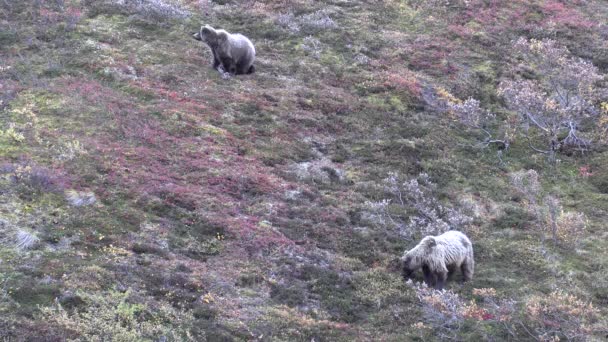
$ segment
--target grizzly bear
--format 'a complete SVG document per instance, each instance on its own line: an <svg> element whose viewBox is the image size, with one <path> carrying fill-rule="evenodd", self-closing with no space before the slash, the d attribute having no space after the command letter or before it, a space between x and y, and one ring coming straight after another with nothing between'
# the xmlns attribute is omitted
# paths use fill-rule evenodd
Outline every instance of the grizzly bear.
<svg viewBox="0 0 608 342"><path fill-rule="evenodd" d="M437 236L427 236L422 239L419 244L412 249L404 253L401 259L403 263L403 275L405 279L409 278L413 272L421 268L424 276L424 280L429 287L433 287L437 289L443 289L448 277L459 267L463 275L463 280L467 281L471 280L474 272L474 257L472 244L468 237L459 231L449 231Z"/></svg>
<svg viewBox="0 0 608 342"><path fill-rule="evenodd" d="M213 68L219 71L220 63L224 70L232 75L251 74L255 72L254 62L256 52L253 44L248 38L241 34L232 34L220 29L217 30L208 25L200 27L199 32L193 34L194 39L204 42L211 48L213 55Z"/></svg>

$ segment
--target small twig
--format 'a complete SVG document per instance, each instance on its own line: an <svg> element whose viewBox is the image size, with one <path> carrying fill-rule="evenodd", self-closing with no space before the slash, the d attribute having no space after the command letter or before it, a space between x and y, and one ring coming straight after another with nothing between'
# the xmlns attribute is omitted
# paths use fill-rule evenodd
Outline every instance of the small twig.
<svg viewBox="0 0 608 342"><path fill-rule="evenodd" d="M520 321L518 323L520 324L523 329L527 332L529 336L533 338L534 340L539 341L540 341L540 339L531 333L524 324Z"/></svg>
<svg viewBox="0 0 608 342"><path fill-rule="evenodd" d="M533 146L529 137L529 136L526 135L527 141L528 139L528 144L530 148L539 153L548 154L551 152L548 150L541 150Z"/></svg>

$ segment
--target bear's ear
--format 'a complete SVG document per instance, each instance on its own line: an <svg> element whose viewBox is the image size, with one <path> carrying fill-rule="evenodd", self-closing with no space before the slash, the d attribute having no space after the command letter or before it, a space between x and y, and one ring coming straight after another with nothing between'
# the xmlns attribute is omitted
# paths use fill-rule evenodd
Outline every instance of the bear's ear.
<svg viewBox="0 0 608 342"><path fill-rule="evenodd" d="M228 40L228 33L224 31L221 30L217 32L217 37L219 41L224 41Z"/></svg>
<svg viewBox="0 0 608 342"><path fill-rule="evenodd" d="M428 237L426 238L425 239L425 246L429 249L431 249L436 246L436 242L434 238L432 237Z"/></svg>
<svg viewBox="0 0 608 342"><path fill-rule="evenodd" d="M215 30L215 29L209 25L203 25L205 26L201 26L200 32L204 33L208 33L216 31Z"/></svg>

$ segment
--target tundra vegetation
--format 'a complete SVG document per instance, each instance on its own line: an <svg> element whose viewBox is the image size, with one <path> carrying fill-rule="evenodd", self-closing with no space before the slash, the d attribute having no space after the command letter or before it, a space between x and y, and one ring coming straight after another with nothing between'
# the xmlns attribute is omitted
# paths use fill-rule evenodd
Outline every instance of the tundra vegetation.
<svg viewBox="0 0 608 342"><path fill-rule="evenodd" d="M26 0L0 2L0 341L192 341L515 340L519 341L602 340L608 333L608 168L608 101L606 96L608 64L608 7L604 1L514 0L253 1L247 0ZM435 235L452 228L465 232L475 246L475 278L468 283L449 282L441 293L423 286L419 277L404 283L398 258L426 235ZM188 36L204 23L247 35L257 47L255 75L225 78L209 67L209 51Z"/></svg>

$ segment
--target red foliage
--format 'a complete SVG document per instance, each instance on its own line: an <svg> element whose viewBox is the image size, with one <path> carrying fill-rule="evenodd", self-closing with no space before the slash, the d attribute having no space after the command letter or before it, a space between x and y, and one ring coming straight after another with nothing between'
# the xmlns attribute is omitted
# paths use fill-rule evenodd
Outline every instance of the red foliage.
<svg viewBox="0 0 608 342"><path fill-rule="evenodd" d="M384 86L388 88L391 88L406 92L411 95L417 98L420 97L422 89L420 83L414 74L410 72L399 72L391 73L385 75Z"/></svg>
<svg viewBox="0 0 608 342"><path fill-rule="evenodd" d="M566 4L560 1L550 0L544 2L540 5L542 13L546 16L546 20L559 27L564 26L577 29L590 29L598 25L592 21L585 19L577 9L566 6ZM567 2L571 5L574 2Z"/></svg>
<svg viewBox="0 0 608 342"><path fill-rule="evenodd" d="M495 316L490 313L486 312L485 311L482 315L482 319L485 320L491 320L495 319Z"/></svg>
<svg viewBox="0 0 608 342"><path fill-rule="evenodd" d="M16 183L27 185L40 191L56 192L65 190L71 186L70 178L65 174L64 169L56 168L49 168L39 165L35 162L22 156L20 163L13 163L0 159L0 175L7 176L7 178Z"/></svg>
<svg viewBox="0 0 608 342"><path fill-rule="evenodd" d="M192 211L204 208L214 208L209 214L210 220L224 227L229 235L249 247L264 248L294 244L277 231L259 224L264 218L245 214L246 209L266 196L273 197L278 190L282 188L282 184L260 165L258 161L241 157L234 150L234 154L226 153L226 146L210 146L199 153L188 152L184 147L194 143L191 138L176 138L162 131L162 127L157 126L159 133L153 138L146 136L145 141L151 140L153 144L134 148L125 146L125 142L118 143L106 142L99 147L99 159L111 159L108 177L112 182L142 194L159 198L168 206L176 206ZM221 160L215 159L220 151L225 154ZM222 174L216 174L220 169Z"/></svg>
<svg viewBox="0 0 608 342"><path fill-rule="evenodd" d="M250 175L242 175L242 174L235 177L234 175L210 177L207 181L209 186L216 191L227 194L237 199L242 199L248 197L262 195L270 193L276 190L276 185L270 180L268 176L256 174Z"/></svg>
<svg viewBox="0 0 608 342"><path fill-rule="evenodd" d="M471 4L453 18L452 23L447 27L450 33L460 38L470 38L478 30L497 37L505 33L523 31L531 31L540 29L561 30L566 29L589 30L598 24L586 18L576 7L580 5L580 1L573 1L565 2L557 0L542 1L524 0L501 1L497 0L488 1L484 0Z"/></svg>
<svg viewBox="0 0 608 342"><path fill-rule="evenodd" d="M252 213L251 208L261 202L275 203L273 199L281 196L286 184L272 173L270 168L255 158L243 155L239 147L248 145L251 135L245 141L235 137L224 131L220 134L200 134L200 127L208 124L208 118L218 116L209 110L205 97L190 96L162 83L139 78L129 81L131 86L143 90L151 99L142 104L132 101L130 96L91 79L62 78L57 91L89 105L94 112L84 120L97 124L97 112L102 110L104 119L92 135L82 141L93 150L90 154L104 170L104 186L129 192L142 203L159 200L162 206L174 207L194 213L194 217L204 211L205 218L225 228L227 235L252 251L293 245L294 243L269 224L272 220L272 213L264 213L261 209ZM269 102L263 99L257 99L256 106L271 106ZM280 133L275 136L290 139L288 133ZM179 121L175 120L174 115L179 115ZM163 209L157 212L163 216ZM106 189L98 189L102 194ZM158 114L151 115L151 110Z"/></svg>
<svg viewBox="0 0 608 342"><path fill-rule="evenodd" d="M579 176L586 178L593 175L593 172L591 172L591 166L587 165L586 165L579 167Z"/></svg>
<svg viewBox="0 0 608 342"><path fill-rule="evenodd" d="M269 248L282 248L295 246L295 243L269 224L265 224L263 219L255 216L244 215L233 211L230 215L218 215L211 219L214 224L225 228L228 235L235 239L252 254L258 253Z"/></svg>
<svg viewBox="0 0 608 342"><path fill-rule="evenodd" d="M60 20L61 20L61 13L44 8L40 8L39 11L39 16L44 20L48 22L56 22Z"/></svg>
<svg viewBox="0 0 608 342"><path fill-rule="evenodd" d="M113 89L102 84L98 81L93 79L81 79L70 77L62 77L55 88L55 90L69 98L75 98L75 95L96 108L104 110L111 113L117 113L121 111L133 110L133 103L125 95Z"/></svg>
<svg viewBox="0 0 608 342"><path fill-rule="evenodd" d="M38 14L43 23L50 24L57 24L62 22L66 22L70 26L75 25L81 18L83 14L82 9L75 7L69 7L65 9L51 9L46 7L42 7L38 9Z"/></svg>
<svg viewBox="0 0 608 342"><path fill-rule="evenodd" d="M453 44L446 39L426 36L422 36L414 41L407 49L407 54L403 56L409 60L410 68L416 70L423 70L427 73L434 75L439 75L452 74L456 71L456 67L450 62L452 53L454 50Z"/></svg>
<svg viewBox="0 0 608 342"><path fill-rule="evenodd" d="M202 112L208 112L208 109L203 100L196 96L181 94L175 90L169 89L164 83L141 79L131 81L131 85L142 89L155 95L156 97L165 101L164 107L173 108L183 112L198 114Z"/></svg>
<svg viewBox="0 0 608 342"><path fill-rule="evenodd" d="M450 24L452 25L448 25L448 31L452 34L460 38L468 38L472 36L475 32L474 30L469 27L467 27L462 25L454 24Z"/></svg>

